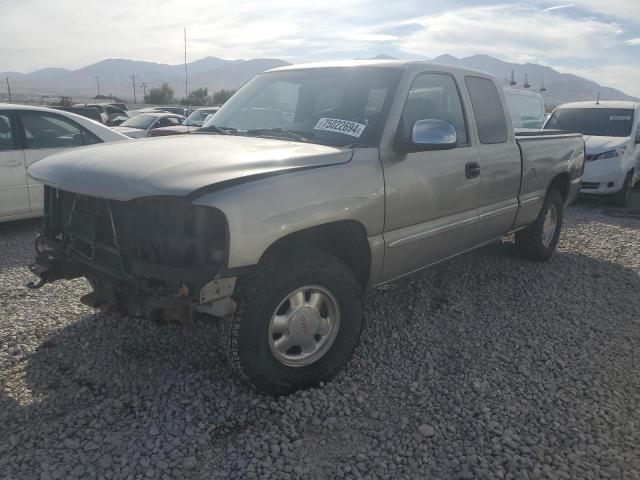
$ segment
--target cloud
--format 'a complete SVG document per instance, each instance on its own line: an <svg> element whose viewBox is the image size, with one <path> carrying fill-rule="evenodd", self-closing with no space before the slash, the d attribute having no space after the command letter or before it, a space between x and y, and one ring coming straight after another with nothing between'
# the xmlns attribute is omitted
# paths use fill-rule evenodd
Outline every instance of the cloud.
<svg viewBox="0 0 640 480"><path fill-rule="evenodd" d="M389 3L378 0L324 0L320 2L301 2L297 0L215 0L164 0L160 2L153 0L67 0L53 4L48 0L1 0L0 28L3 38L20 40L0 42L0 70L26 71L53 66L76 68L107 58L117 57L177 64L181 62L183 53L182 28L188 29L188 58L192 60L210 55L228 59L265 57L278 58L294 62L334 59L366 58L381 53L408 58L431 58L446 53L458 56L486 54L509 61L585 67L592 66L597 77L616 80L616 75L595 68L600 65L630 66L624 73L633 77L616 81L640 86L640 76L633 68L640 67L638 57L630 54L628 45L639 45L637 34L626 32L627 21L607 20L600 14L640 19L640 0L609 0L603 5L600 0L543 0L535 6L525 0L513 0L509 3L489 0L459 0L455 9L449 0L395 0ZM582 10L594 13L588 17L576 16ZM627 91L637 91L637 87L625 87Z"/></svg>
<svg viewBox="0 0 640 480"><path fill-rule="evenodd" d="M569 8L571 8L575 5L571 4L566 4L564 5L558 5L546 8L543 11L549 12L552 11L564 9Z"/></svg>
<svg viewBox="0 0 640 480"><path fill-rule="evenodd" d="M640 24L640 1L636 0L573 0L574 7L602 15L617 18L632 23Z"/></svg>
<svg viewBox="0 0 640 480"><path fill-rule="evenodd" d="M524 5L509 4L505 5L463 8L421 17L411 21L424 27L401 39L398 45L400 49L411 54L433 56L446 52L460 57L480 53L496 56L502 59L517 62L563 62L578 59L591 59L602 51L616 46L623 31L619 25L590 18L574 18Z"/></svg>
<svg viewBox="0 0 640 480"><path fill-rule="evenodd" d="M630 95L635 96L640 98L640 65L635 66L626 64L610 64L584 68L578 68L571 66L555 66L556 69L564 73L572 73L587 78L605 86L618 89Z"/></svg>

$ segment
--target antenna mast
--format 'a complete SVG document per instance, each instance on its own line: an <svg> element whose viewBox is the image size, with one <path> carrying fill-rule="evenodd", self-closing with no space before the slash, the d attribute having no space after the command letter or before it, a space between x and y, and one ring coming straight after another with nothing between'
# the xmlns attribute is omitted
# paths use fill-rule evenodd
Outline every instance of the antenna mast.
<svg viewBox="0 0 640 480"><path fill-rule="evenodd" d="M188 98L188 81L187 60L187 39L186 28L184 28L184 58L185 80L185 98Z"/></svg>
<svg viewBox="0 0 640 480"><path fill-rule="evenodd" d="M189 113L188 112L189 101L188 100L188 82L187 59L187 39L186 28L184 28L184 58L185 80L185 104L186 102L185 114ZM187 125L187 133L190 133L189 125Z"/></svg>

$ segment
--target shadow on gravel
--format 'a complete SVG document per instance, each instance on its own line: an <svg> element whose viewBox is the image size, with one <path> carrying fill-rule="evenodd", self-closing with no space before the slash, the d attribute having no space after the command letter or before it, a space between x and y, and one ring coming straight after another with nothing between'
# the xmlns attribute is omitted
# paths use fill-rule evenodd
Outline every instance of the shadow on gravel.
<svg viewBox="0 0 640 480"><path fill-rule="evenodd" d="M145 474L153 478L246 478L248 470L258 475L279 457L284 472L302 472L305 478L333 478L360 465L361 473L387 473L392 478L497 478L497 471L532 472L563 458L579 451L566 478L589 478L594 466L619 465L610 450L614 446L625 459L638 453L628 426L639 425L640 379L636 351L640 344L638 293L640 278L635 271L579 254L559 252L549 264L527 263L514 257L512 244L503 243L457 258L410 279L368 294L365 303L367 326L360 346L348 368L329 385L276 400L254 392L235 379L216 344L217 326L212 322L184 326L158 325L144 320L124 319L101 313L92 314L54 332L18 364L24 385L11 388L29 393L30 400L23 404L0 394L0 465L19 478L38 478L45 469L78 469L79 477L92 477L108 470L116 479ZM28 472L8 467L17 458L32 465ZM423 439L416 426L427 423L436 431ZM76 302L78 298L62 293L64 301Z"/></svg>

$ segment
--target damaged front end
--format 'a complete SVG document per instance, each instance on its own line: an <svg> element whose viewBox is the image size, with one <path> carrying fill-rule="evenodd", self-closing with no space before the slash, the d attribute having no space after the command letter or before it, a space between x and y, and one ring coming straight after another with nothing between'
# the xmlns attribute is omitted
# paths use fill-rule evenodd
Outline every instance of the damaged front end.
<svg viewBox="0 0 640 480"><path fill-rule="evenodd" d="M227 227L224 215L215 208L192 205L187 198L163 197L143 198L125 202L93 197L45 187L45 215L43 232L36 241L36 259L29 269L41 279L30 288L37 288L55 280L86 277L95 290L82 298L82 302L91 306L117 310L126 315L184 321L191 320L196 311L220 316L232 313L233 303L230 298L235 285L235 278L227 272Z"/></svg>

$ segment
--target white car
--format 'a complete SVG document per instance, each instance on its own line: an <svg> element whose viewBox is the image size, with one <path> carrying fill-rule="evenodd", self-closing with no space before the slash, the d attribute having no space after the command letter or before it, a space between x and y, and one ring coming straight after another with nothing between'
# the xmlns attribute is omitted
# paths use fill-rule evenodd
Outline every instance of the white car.
<svg viewBox="0 0 640 480"><path fill-rule="evenodd" d="M587 157L580 192L588 194L611 195L616 205L625 207L629 201L630 190L640 179L640 102L622 101L602 101L598 102L580 102L561 105L554 111L545 124L544 129L556 129L582 133L585 138Z"/></svg>
<svg viewBox="0 0 640 480"><path fill-rule="evenodd" d="M127 137L99 123L79 115L55 109L11 104L0 104L0 222L11 220L41 216L43 212L43 186L27 176L26 169L32 164L48 156L68 149L106 142L129 140Z"/></svg>
<svg viewBox="0 0 640 480"><path fill-rule="evenodd" d="M165 112L146 112L134 116L113 129L132 138L144 138L150 136L150 131L157 128L178 126L182 124L185 119L182 115Z"/></svg>

